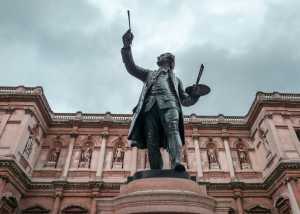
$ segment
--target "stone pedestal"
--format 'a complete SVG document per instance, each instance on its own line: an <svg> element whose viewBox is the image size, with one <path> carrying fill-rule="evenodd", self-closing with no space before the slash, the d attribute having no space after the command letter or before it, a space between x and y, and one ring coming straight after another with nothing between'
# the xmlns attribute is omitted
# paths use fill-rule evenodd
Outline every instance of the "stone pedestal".
<svg viewBox="0 0 300 214"><path fill-rule="evenodd" d="M178 177L171 177L172 173L169 171L162 172L166 176L152 177L153 174L148 172L144 173L138 172L137 176L133 176L134 178L127 184L121 187L120 191L120 195L112 199L101 199L97 201L97 213L106 214L119 214L140 213L138 214L147 213L187 213L192 214L194 213L201 214L227 213L225 212L217 212L217 201L211 197L207 196L205 186L200 186L189 178L184 178L187 173L185 173ZM157 170L154 174L161 174Z"/></svg>

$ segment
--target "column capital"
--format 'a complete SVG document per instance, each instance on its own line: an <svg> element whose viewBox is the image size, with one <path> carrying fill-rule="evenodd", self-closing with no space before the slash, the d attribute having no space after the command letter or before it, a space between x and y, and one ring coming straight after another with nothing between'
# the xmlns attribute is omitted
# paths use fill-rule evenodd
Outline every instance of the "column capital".
<svg viewBox="0 0 300 214"><path fill-rule="evenodd" d="M272 119L273 118L273 114L271 112L267 112L263 117L263 119Z"/></svg>
<svg viewBox="0 0 300 214"><path fill-rule="evenodd" d="M61 199L63 196L63 190L61 189L56 189L54 195L56 197L57 197Z"/></svg>
<svg viewBox="0 0 300 214"><path fill-rule="evenodd" d="M104 131L99 135L103 138L108 138L109 134L109 132L108 131Z"/></svg>
<svg viewBox="0 0 300 214"><path fill-rule="evenodd" d="M242 191L240 189L236 189L235 191L234 189L233 195L234 199L241 198L242 196Z"/></svg>
<svg viewBox="0 0 300 214"><path fill-rule="evenodd" d="M5 113L8 114L12 114L15 110L15 108L11 106L9 106L5 109Z"/></svg>
<svg viewBox="0 0 300 214"><path fill-rule="evenodd" d="M8 183L9 182L9 178L8 177L4 175L0 175L0 179L6 183Z"/></svg>
<svg viewBox="0 0 300 214"><path fill-rule="evenodd" d="M289 183L290 182L295 181L293 182L297 182L298 178L296 177L289 176L284 179L284 183L285 185Z"/></svg>
<svg viewBox="0 0 300 214"><path fill-rule="evenodd" d="M77 138L79 134L78 133L77 131L72 131L70 135L72 138Z"/></svg>
<svg viewBox="0 0 300 214"><path fill-rule="evenodd" d="M193 141L194 140L198 140L199 142L200 135L198 134L192 134Z"/></svg>

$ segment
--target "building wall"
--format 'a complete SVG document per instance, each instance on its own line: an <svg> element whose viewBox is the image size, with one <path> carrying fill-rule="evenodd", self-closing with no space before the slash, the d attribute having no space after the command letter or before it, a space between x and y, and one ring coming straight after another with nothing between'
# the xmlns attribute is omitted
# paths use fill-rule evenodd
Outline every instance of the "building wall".
<svg viewBox="0 0 300 214"><path fill-rule="evenodd" d="M17 200L17 207L14 212L37 207L57 213L65 208L76 205L95 213L96 207L95 201L100 198L109 198L118 196L120 187L126 183L128 176L133 175L136 171L149 169L149 163L147 157L147 151L128 147L127 134L130 122L130 115L114 115L109 113L100 115L88 115L81 113L59 115L52 112L47 103L40 88L26 88L20 87L10 91L9 97L4 89L0 90L0 193L6 197L12 196ZM209 195L219 200L231 200L231 207L238 213L243 213L257 206L270 210L274 213L279 212L275 205L279 197L287 197L294 212L299 209L300 195L300 185L298 181L300 164L300 143L295 131L300 128L300 96L293 95L291 101L277 93L272 94L258 94L246 117L226 117L222 115L214 117L201 117L193 115L186 117L185 124L186 134L182 160L192 178L201 185L205 187ZM169 154L163 149L164 168L170 168ZM57 157L53 155L56 151Z"/></svg>

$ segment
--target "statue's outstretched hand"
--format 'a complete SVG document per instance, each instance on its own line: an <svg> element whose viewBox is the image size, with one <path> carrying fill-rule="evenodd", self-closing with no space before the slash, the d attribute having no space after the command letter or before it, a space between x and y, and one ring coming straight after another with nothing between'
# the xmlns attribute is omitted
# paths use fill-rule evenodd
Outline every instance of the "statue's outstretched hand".
<svg viewBox="0 0 300 214"><path fill-rule="evenodd" d="M134 36L131 31L130 29L126 31L126 32L122 37L124 47L130 47L132 43L132 41L134 37Z"/></svg>

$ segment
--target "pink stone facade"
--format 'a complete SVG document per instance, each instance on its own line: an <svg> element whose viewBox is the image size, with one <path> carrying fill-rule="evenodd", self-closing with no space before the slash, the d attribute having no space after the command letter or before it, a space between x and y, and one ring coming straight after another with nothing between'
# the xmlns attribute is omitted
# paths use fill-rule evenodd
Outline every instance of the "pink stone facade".
<svg viewBox="0 0 300 214"><path fill-rule="evenodd" d="M119 213L112 210L113 204L122 198L122 190L128 188L126 182L128 176L133 175L136 171L148 169L147 151L128 147L127 136L131 115L107 113L103 114L67 113L55 113L51 110L41 87L0 87L0 213L91 213ZM198 116L193 114L185 117L185 137L186 143L182 157L184 165L205 196L208 204L215 204L208 213L267 213L284 214L293 213L300 214L300 133L300 94L266 93L258 92L246 116ZM164 160L164 168L170 168L168 153L162 149ZM198 207L199 213L205 213L206 205L200 200L204 205ZM182 210L177 213L197 213ZM129 209L125 203L123 211ZM146 213L145 209L135 213ZM158 196L164 199L165 194Z"/></svg>

